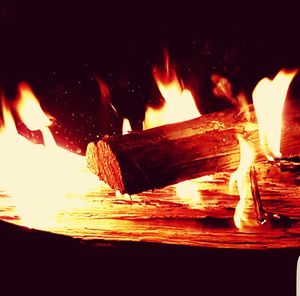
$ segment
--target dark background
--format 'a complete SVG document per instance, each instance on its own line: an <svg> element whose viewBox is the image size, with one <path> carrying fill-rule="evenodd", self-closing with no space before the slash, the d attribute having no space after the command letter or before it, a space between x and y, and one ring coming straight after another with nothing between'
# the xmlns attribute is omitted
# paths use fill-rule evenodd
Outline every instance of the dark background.
<svg viewBox="0 0 300 296"><path fill-rule="evenodd" d="M242 90L249 96L255 85L262 77L275 75L281 68L292 68L299 67L299 32L298 9L288 3L264 2L256 5L246 2L236 3L228 1L189 1L175 2L141 1L136 3L128 1L22 1L0 0L0 81L2 91L7 99L12 99L16 96L17 86L20 81L27 81L32 87L41 102L43 108L55 117L56 121L52 129L57 131L56 137L59 144L70 148L79 147L83 153L87 143L100 137L106 133L119 133L123 116L128 117L135 129L140 129L146 104L155 104L159 97L151 72L153 65L163 65L163 48L168 49L171 59L184 83L194 91L197 103L202 114L228 107L226 102L213 96L212 92L211 73L217 73L225 76L233 83L235 93ZM96 77L105 81L109 86L113 104L117 110L118 114L101 102ZM292 88L294 96L297 96L297 77Z"/></svg>

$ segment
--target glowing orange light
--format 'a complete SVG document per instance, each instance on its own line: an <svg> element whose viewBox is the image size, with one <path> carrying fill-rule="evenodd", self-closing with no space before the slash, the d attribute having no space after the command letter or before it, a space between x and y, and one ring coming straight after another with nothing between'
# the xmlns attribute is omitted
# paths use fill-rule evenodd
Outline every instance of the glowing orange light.
<svg viewBox="0 0 300 296"><path fill-rule="evenodd" d="M55 224L61 211L71 208L84 206L75 201L71 198L72 194L77 195L84 194L92 191L92 189L99 188L99 181L86 168L86 162L84 157L70 152L57 146L51 132L48 127L51 122L42 110L37 99L35 97L29 86L25 84L20 84L19 91L19 97L15 106L17 112L27 127L33 130L41 130L44 140L44 145L32 143L18 133L9 105L3 98L2 102L3 124L0 129L0 144L1 148L0 161L1 165L0 172L0 187L12 197L16 208L16 212L20 217L22 224L31 227L44 228L51 229Z"/></svg>
<svg viewBox="0 0 300 296"><path fill-rule="evenodd" d="M101 100L106 103L109 103L110 99L110 94L109 87L104 81L99 78L97 78L96 81L97 81L101 96Z"/></svg>
<svg viewBox="0 0 300 296"><path fill-rule="evenodd" d="M281 157L280 145L282 122L282 113L285 100L290 83L298 71L296 70L289 72L281 70L273 80L266 78L264 78L258 83L253 92L253 102L259 126L260 142L263 150L266 156L269 160L273 160L276 157Z"/></svg>
<svg viewBox="0 0 300 296"><path fill-rule="evenodd" d="M254 160L255 156L253 148L240 136L238 135L239 144L240 148L240 160L239 165L237 169L231 176L229 186L231 191L236 181L237 182L237 186L240 198L235 210L234 218L234 222L237 228L241 229L243 225L242 224L243 222L247 222L247 218L244 214L244 210L246 205L246 200L249 189L249 183L247 179L248 173L247 175L249 169L251 165Z"/></svg>
<svg viewBox="0 0 300 296"><path fill-rule="evenodd" d="M159 71L158 69L154 69L153 74L154 78L161 93L165 101L164 105L159 109L155 109L151 107L147 107L144 124L144 128L146 129L166 124L174 123L183 121L198 117L201 115L197 108L192 92L188 89L184 88L182 83L180 82L174 69L169 64L169 58L166 53L165 61L166 65L164 71Z"/></svg>
<svg viewBox="0 0 300 296"><path fill-rule="evenodd" d="M174 68L170 66L168 54L165 51L165 67L163 72L156 68L153 71L153 75L159 89L159 90L165 101L164 105L159 110L148 106L146 110L144 125L144 129L146 129L168 124L179 122L191 119L201 116L196 105L192 92L189 89L185 88L178 78ZM175 185L176 193L178 197L180 197L183 202L187 202L191 206L201 207L201 193L195 183L191 181L186 181Z"/></svg>
<svg viewBox="0 0 300 296"><path fill-rule="evenodd" d="M50 126L51 122L47 116L42 109L37 99L34 94L29 85L25 83L21 83L19 86L19 95L18 99L16 103L16 108L18 111L20 117L23 122L31 131L38 130L42 127Z"/></svg>
<svg viewBox="0 0 300 296"><path fill-rule="evenodd" d="M130 123L128 119L126 118L124 118L123 121L122 129L122 133L123 135L131 132L132 131Z"/></svg>
<svg viewBox="0 0 300 296"><path fill-rule="evenodd" d="M187 180L176 185L176 192L177 196L181 198L181 200L187 202L190 206L197 207L197 208L202 206L202 202L201 193L198 189L198 184L194 183L191 181Z"/></svg>

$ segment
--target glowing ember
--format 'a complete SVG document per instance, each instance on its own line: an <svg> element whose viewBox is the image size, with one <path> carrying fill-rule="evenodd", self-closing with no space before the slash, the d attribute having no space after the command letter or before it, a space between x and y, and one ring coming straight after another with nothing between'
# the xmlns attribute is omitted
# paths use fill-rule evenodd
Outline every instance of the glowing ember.
<svg viewBox="0 0 300 296"><path fill-rule="evenodd" d="M201 190L202 189L204 189L208 182L214 181L214 179L213 175L205 175L207 176L200 177L194 180L189 180L181 182L180 183L175 185L176 193L176 194L184 203L188 204L190 208L202 209L206 208L202 197ZM202 183L199 182L204 182Z"/></svg>
<svg viewBox="0 0 300 296"><path fill-rule="evenodd" d="M59 217L59 213L70 208L82 207L83 205L76 202L70 198L72 194L78 195L87 193L100 186L97 178L90 173L86 168L85 157L74 154L56 146L55 141L48 127L51 122L42 110L36 98L28 85L24 84L20 84L19 89L19 97L15 106L17 113L30 130L41 130L44 141L44 145L32 143L18 133L9 105L3 98L2 101L3 124L0 130L0 141L1 149L0 160L1 166L0 175L1 189L5 190L13 198L16 209L16 212L20 217L22 224L31 227L48 228L55 225L56 221Z"/></svg>
<svg viewBox="0 0 300 296"><path fill-rule="evenodd" d="M196 183L191 182L193 181L187 180L176 185L176 195L181 198L181 200L186 202L190 207L201 208L202 208L202 202L201 192L199 189L199 185L200 184Z"/></svg>
<svg viewBox="0 0 300 296"><path fill-rule="evenodd" d="M251 165L254 160L255 156L253 148L240 136L238 135L239 144L240 148L240 161L239 165L237 169L231 176L229 186L232 191L234 183L237 182L237 186L240 197L240 199L236 207L234 217L234 222L237 228L240 229L242 228L242 223L247 222L247 218L244 214L244 210L246 206L246 201L248 192L250 188L248 178L248 171Z"/></svg>
<svg viewBox="0 0 300 296"><path fill-rule="evenodd" d="M266 78L264 78L258 83L253 92L253 101L259 126L260 140L262 148L266 156L270 161L277 157L281 157L280 147L280 143L282 123L282 113L285 100L289 86L297 71L297 70L289 72L285 71L280 71L273 80Z"/></svg>
<svg viewBox="0 0 300 296"><path fill-rule="evenodd" d="M165 56L166 63L164 71L159 71L158 69L154 69L153 74L158 87L162 95L165 100L165 102L162 108L157 110L151 107L147 108L145 117L144 126L145 129L156 127L161 125L179 122L195 118L201 115L197 108L194 98L190 90L183 87L183 84L179 80L174 69L169 65L169 60L168 55Z"/></svg>

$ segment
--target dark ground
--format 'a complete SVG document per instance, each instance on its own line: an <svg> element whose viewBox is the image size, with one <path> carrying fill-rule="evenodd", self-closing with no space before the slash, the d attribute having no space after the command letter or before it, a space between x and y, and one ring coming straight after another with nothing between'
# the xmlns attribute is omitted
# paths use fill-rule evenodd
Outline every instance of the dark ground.
<svg viewBox="0 0 300 296"><path fill-rule="evenodd" d="M253 250L246 251L230 249L209 249L161 244L100 241L85 242L67 237L33 230L25 229L0 221L1 251L1 288L4 289L8 283L13 283L10 287L10 294L15 296L15 291L21 287L23 293L43 293L47 292L53 295L61 295L66 291L68 296L75 292L84 295L129 295L133 294L146 295L246 295L295 295L296 285L296 267L299 251L295 249L257 251Z"/></svg>

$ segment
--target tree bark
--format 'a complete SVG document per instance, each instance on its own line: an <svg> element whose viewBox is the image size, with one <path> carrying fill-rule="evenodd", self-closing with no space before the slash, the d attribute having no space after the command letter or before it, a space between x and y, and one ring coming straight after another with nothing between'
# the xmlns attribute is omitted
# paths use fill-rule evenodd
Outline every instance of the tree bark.
<svg viewBox="0 0 300 296"><path fill-rule="evenodd" d="M247 142L252 143L256 153L256 161L265 159L259 143L258 127L253 106L249 104L249 113L233 109L208 114L192 120L162 126L136 133L119 136L107 136L95 143L89 143L86 154L88 166L92 172L96 174L114 189L118 189L122 193L132 194L151 189L160 188L186 180L222 171L229 171L237 168L240 156L237 134L242 135ZM300 146L299 136L300 132L300 100L286 102L283 118L283 123L281 143L281 151L284 157L299 156Z"/></svg>

